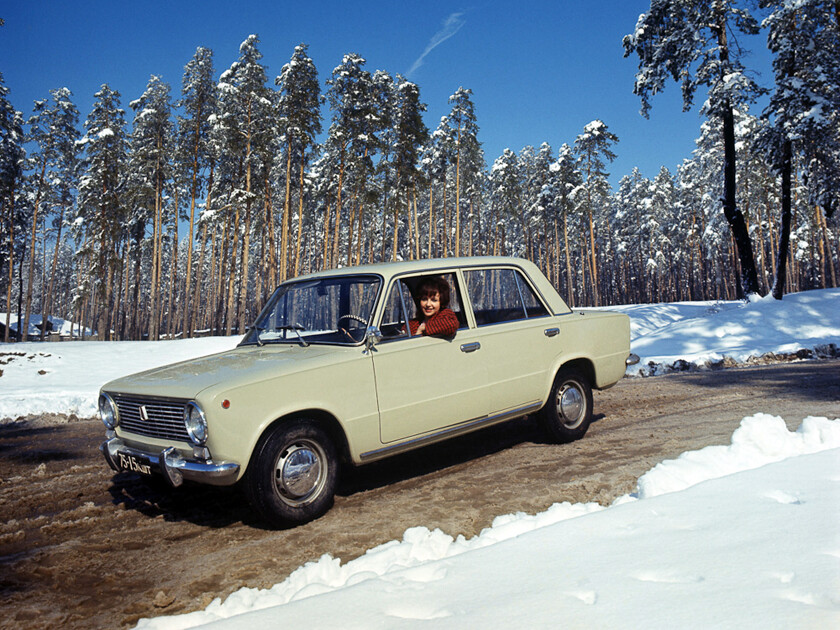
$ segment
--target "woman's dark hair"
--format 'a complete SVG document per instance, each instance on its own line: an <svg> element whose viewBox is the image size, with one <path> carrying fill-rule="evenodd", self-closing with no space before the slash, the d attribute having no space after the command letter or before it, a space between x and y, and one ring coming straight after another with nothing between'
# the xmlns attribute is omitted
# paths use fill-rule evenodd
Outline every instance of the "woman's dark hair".
<svg viewBox="0 0 840 630"><path fill-rule="evenodd" d="M430 296L438 293L440 297L440 303L441 309L448 308L450 303L450 285L446 280L439 276L429 276L421 279L414 292L414 299L417 309L418 315L422 315L422 311L420 307L420 302L423 297Z"/></svg>

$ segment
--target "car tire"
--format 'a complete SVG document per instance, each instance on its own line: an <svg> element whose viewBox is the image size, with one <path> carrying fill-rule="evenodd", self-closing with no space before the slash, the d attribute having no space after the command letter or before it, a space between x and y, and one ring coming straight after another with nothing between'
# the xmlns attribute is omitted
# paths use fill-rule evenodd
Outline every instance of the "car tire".
<svg viewBox="0 0 840 630"><path fill-rule="evenodd" d="M300 419L281 423L261 439L253 455L244 480L244 490L250 504L263 519L274 527L288 527L308 522L321 516L329 510L332 505L338 477L338 459L335 445L326 432L314 422Z"/></svg>
<svg viewBox="0 0 840 630"><path fill-rule="evenodd" d="M591 422L593 405L592 390L588 379L574 369L561 369L556 376L549 398L539 414L540 421L551 438L555 441L561 443L567 443L583 438Z"/></svg>

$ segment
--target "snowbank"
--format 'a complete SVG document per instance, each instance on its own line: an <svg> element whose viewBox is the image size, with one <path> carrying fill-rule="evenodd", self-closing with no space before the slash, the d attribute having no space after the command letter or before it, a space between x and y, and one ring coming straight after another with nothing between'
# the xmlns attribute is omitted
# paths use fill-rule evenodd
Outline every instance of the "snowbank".
<svg viewBox="0 0 840 630"><path fill-rule="evenodd" d="M500 517L477 537L468 540L420 527L407 529L402 540L386 543L345 564L327 555L300 568L283 582L267 590L241 589L222 601L217 599L205 610L184 615L141 620L137 628L169 630L202 626L222 630L293 626L302 623L321 628L427 628L592 627L625 628L720 627L835 627L840 621L840 543L836 531L840 509L840 420L808 417L796 432L789 432L781 418L760 414L744 419L729 446L709 447L658 465L639 480L638 491L605 508L594 504L558 504L535 516L519 514Z"/></svg>
<svg viewBox="0 0 840 630"><path fill-rule="evenodd" d="M676 369L680 370L713 367L728 363L745 363L760 357L775 356L808 358L824 356L840 357L840 289L826 289L786 295L780 302L769 296L749 302L711 302L621 306L608 308L628 313L631 318L631 350L641 357L641 362L627 369L630 375L655 375Z"/></svg>
<svg viewBox="0 0 840 630"><path fill-rule="evenodd" d="M92 417L96 415L99 388L109 380L162 365L226 350L234 347L242 337L210 337L208 338L150 342L111 342L81 341L54 343L42 343L36 342L0 344L0 418L13 418L33 414L72 414L83 417Z"/></svg>

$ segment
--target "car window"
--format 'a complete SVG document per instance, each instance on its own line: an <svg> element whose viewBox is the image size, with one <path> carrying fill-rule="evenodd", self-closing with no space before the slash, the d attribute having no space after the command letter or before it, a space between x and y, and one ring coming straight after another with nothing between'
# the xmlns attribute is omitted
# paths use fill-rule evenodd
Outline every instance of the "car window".
<svg viewBox="0 0 840 630"><path fill-rule="evenodd" d="M404 337L408 337L408 328L405 324L409 318L405 312L410 302L413 309L413 302L406 286L401 281L393 282L386 301L380 328L384 338L389 339Z"/></svg>
<svg viewBox="0 0 840 630"><path fill-rule="evenodd" d="M408 337L406 322L417 317L417 307L413 296L415 288L419 286L423 279L430 274L422 274L415 276L404 277L393 283L386 300L380 328L384 338L389 339ZM445 273L441 274L431 274L440 277L447 281L450 286L450 303L448 308L454 312L460 323L460 328L467 328L467 321L463 311L462 302L456 276L452 273Z"/></svg>
<svg viewBox="0 0 840 630"><path fill-rule="evenodd" d="M372 276L338 276L312 280L285 283L278 288L244 340L242 344L290 343L327 343L352 344L362 342L380 284L379 278Z"/></svg>
<svg viewBox="0 0 840 630"><path fill-rule="evenodd" d="M518 271L511 269L479 269L464 271L468 294L472 303L476 322L479 326L543 316L549 314L534 292Z"/></svg>
<svg viewBox="0 0 840 630"><path fill-rule="evenodd" d="M515 272L518 285L524 304L528 318L543 317L549 314L544 305L542 304L534 291L519 272Z"/></svg>

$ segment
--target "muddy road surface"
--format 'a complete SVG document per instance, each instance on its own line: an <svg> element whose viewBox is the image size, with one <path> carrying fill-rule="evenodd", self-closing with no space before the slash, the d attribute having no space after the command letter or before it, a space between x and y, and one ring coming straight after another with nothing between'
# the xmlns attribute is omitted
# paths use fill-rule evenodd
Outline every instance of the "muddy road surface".
<svg viewBox="0 0 840 630"><path fill-rule="evenodd" d="M636 479L658 462L710 444L726 444L743 417L759 412L782 416L793 430L808 415L840 418L840 361L833 360L624 380L609 391L595 393L595 420L584 440L568 445L548 444L534 418L525 418L362 468L344 470L334 509L317 521L291 530L271 531L258 522L237 490L190 486L172 490L129 473L113 474L97 450L105 432L99 420L38 417L0 424L0 628L120 628L133 626L140 618L198 610L244 586L265 588L283 580L298 566L327 554L347 562L380 543L399 538L408 527L420 525L471 538L490 524L495 516L520 511L536 513L559 501L607 503L634 489Z"/></svg>

